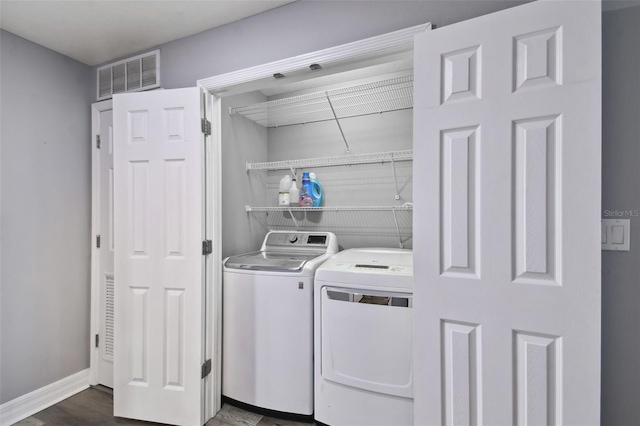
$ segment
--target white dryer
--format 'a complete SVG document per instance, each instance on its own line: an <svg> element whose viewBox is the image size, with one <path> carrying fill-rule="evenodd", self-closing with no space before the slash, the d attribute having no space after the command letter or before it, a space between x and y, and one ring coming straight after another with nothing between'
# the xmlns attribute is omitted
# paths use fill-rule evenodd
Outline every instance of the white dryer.
<svg viewBox="0 0 640 426"><path fill-rule="evenodd" d="M412 251L403 249L349 249L336 254L317 270L314 287L314 331L315 353L314 371L315 385L315 420L333 426L350 425L413 425L413 305L412 301L413 285Z"/></svg>
<svg viewBox="0 0 640 426"><path fill-rule="evenodd" d="M223 285L223 340L222 393L229 400L271 411L308 416L313 414L313 282L316 269L333 254L339 252L336 236L329 232L303 232L273 231L267 234L260 251L230 257L224 260Z"/></svg>

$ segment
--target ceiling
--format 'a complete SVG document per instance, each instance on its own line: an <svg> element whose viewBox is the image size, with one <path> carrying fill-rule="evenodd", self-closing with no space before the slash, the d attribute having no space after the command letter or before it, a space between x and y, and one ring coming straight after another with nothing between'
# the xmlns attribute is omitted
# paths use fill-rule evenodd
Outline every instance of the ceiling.
<svg viewBox="0 0 640 426"><path fill-rule="evenodd" d="M290 3L295 0L126 0L0 0L0 28L91 66L136 53L167 42L191 35L232 22Z"/></svg>
<svg viewBox="0 0 640 426"><path fill-rule="evenodd" d="M0 0L0 28L91 66L128 56L162 44L232 22L290 3L296 0ZM614 10L638 5L640 0L603 0L603 11Z"/></svg>

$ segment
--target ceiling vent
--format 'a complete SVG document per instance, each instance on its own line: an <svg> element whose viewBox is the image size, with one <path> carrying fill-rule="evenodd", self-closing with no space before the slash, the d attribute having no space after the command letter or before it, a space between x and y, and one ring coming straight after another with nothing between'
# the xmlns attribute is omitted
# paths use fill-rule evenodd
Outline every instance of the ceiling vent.
<svg viewBox="0 0 640 426"><path fill-rule="evenodd" d="M111 98L113 94L141 91L156 88L160 86L160 75L159 71L160 59L160 51L157 50L106 65L97 69L97 100L103 100Z"/></svg>

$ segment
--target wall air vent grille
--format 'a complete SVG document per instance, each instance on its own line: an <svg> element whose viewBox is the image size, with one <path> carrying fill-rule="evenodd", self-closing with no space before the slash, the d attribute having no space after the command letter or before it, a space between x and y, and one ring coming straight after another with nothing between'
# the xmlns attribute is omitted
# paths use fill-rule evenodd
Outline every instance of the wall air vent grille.
<svg viewBox="0 0 640 426"><path fill-rule="evenodd" d="M105 326L103 355L105 360L113 361L114 351L114 307L115 303L114 296L114 279L113 275L105 275L105 313L104 322Z"/></svg>
<svg viewBox="0 0 640 426"><path fill-rule="evenodd" d="M160 76L159 72L160 56L159 50L147 53L109 64L99 68L97 71L97 100L103 100L111 98L113 94L146 90L160 87Z"/></svg>
<svg viewBox="0 0 640 426"><path fill-rule="evenodd" d="M121 93L125 91L126 76L126 68L124 62L123 64L119 64L112 67L112 93L114 94Z"/></svg>

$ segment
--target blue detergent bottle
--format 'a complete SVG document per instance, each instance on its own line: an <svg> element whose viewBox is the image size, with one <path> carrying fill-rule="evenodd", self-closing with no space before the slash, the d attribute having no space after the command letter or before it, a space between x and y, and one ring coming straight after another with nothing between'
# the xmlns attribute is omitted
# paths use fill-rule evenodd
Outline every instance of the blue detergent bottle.
<svg viewBox="0 0 640 426"><path fill-rule="evenodd" d="M300 207L313 207L315 199L313 197L313 191L311 183L310 178L309 172L303 172L302 178L302 182L300 190Z"/></svg>
<svg viewBox="0 0 640 426"><path fill-rule="evenodd" d="M312 192L311 190L312 198L314 199L313 203L313 207L320 207L323 203L323 189L319 182L318 182L314 173L309 174L311 186Z"/></svg>

